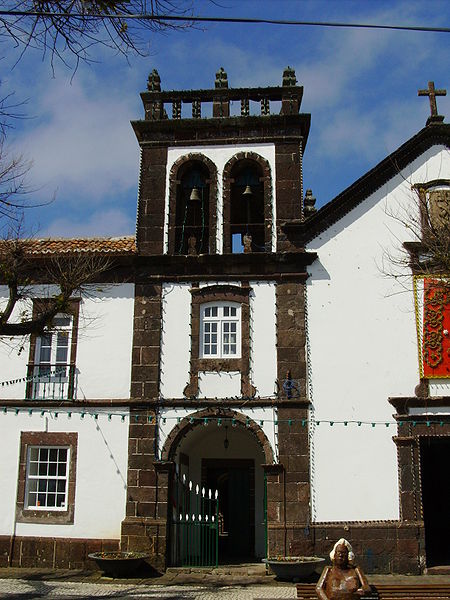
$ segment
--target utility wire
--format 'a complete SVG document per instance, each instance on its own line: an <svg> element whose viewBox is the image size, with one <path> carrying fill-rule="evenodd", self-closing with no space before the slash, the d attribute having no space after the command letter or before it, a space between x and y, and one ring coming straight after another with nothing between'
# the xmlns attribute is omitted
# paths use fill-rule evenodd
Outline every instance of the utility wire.
<svg viewBox="0 0 450 600"><path fill-rule="evenodd" d="M171 21L202 23L200 22L223 23L266 24L275 25L308 26L342 28L355 28L408 31L442 33L450 33L450 28L446 27L432 27L397 25L388 25L361 23L285 20L254 18L232 17L212 17L190 16L168 15L136 14L118 13L111 14L95 13L86 13L35 11L16 11L0 10L0 17L7 16L32 16L46 18L52 18L97 19L108 19L152 21L158 22Z"/></svg>

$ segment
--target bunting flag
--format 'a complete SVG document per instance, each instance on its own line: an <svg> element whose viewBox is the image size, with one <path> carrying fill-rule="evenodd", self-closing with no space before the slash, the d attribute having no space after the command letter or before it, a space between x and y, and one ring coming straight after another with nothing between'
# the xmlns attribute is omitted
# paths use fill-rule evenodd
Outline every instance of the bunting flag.
<svg viewBox="0 0 450 600"><path fill-rule="evenodd" d="M448 280L435 278L425 278L423 284L423 300L422 353L422 377L427 378L450 378L450 292Z"/></svg>

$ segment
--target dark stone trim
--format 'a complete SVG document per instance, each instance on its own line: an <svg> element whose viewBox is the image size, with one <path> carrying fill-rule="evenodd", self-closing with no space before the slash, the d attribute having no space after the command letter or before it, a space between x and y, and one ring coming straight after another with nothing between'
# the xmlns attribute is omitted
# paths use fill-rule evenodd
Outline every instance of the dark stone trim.
<svg viewBox="0 0 450 600"><path fill-rule="evenodd" d="M151 279L155 281L181 281L197 279L201 281L210 280L233 280L245 278L252 279L282 279L283 277L304 279L308 277L306 267L314 262L317 257L316 252L298 252L268 253L217 254L193 256L177 255L162 255L141 257L136 261L137 279L141 282L147 282Z"/></svg>
<svg viewBox="0 0 450 600"><path fill-rule="evenodd" d="M160 406L171 407L201 408L211 405L217 405L217 399L213 398L192 399L182 398L166 399L162 400L158 398L150 398L146 399L91 400L80 402L64 401L60 402L50 401L32 401L8 399L0 399L0 407L21 409L29 411L30 409L38 411L42 408L46 408L61 411L61 409L71 410L76 409L107 408L118 409L122 407L125 409L143 408L155 408ZM296 398L288 400L285 398L262 398L254 395L254 397L245 399L245 407L252 407L268 406L281 407L308 407L310 402L306 399L302 399ZM220 401L222 405L239 408L243 404L243 399L225 398Z"/></svg>
<svg viewBox="0 0 450 600"><path fill-rule="evenodd" d="M191 288L192 301L191 306L191 342L190 365L190 380L184 391L184 395L188 397L197 397L199 392L199 371L239 371L241 375L241 395L246 397L253 396L256 391L251 384L249 375L250 369L250 334L249 327L250 317L249 296L251 289L248 285L243 284L242 286L233 286L215 285L202 288L196 287ZM202 304L212 301L222 301L235 302L241 304L241 357L228 359L224 358L200 358L200 308Z"/></svg>
<svg viewBox="0 0 450 600"><path fill-rule="evenodd" d="M172 461L178 446L182 438L186 436L188 432L198 426L203 426L202 420L205 418L221 418L225 420L235 419L236 425L244 428L252 433L257 439L264 453L266 463L271 465L274 461L274 454L270 443L264 432L261 428L253 419L234 410L219 408L216 406L196 412L182 419L179 424L175 425L167 437L163 446L161 454L162 461ZM190 419L194 419L193 423Z"/></svg>
<svg viewBox="0 0 450 600"><path fill-rule="evenodd" d="M211 118L172 120L173 119L155 121L145 120L130 122L141 146L146 147L156 146L154 147L213 145L275 142L289 140L297 142L302 139L303 147L306 147L310 126L311 114L300 113L302 114L282 115L252 116L247 117Z"/></svg>
<svg viewBox="0 0 450 600"><path fill-rule="evenodd" d="M210 254L216 253L216 232L217 210L217 169L215 165L209 158L202 154L197 152L191 152L181 157L176 161L172 165L169 178L169 209L168 232L169 236L168 243L168 254L176 254L175 241L175 221L176 205L177 187L178 183L177 176L179 170L182 165L191 161L195 161L203 163L207 168L209 172L209 197L208 201L209 209L209 222L208 226L209 232L209 242Z"/></svg>
<svg viewBox="0 0 450 600"><path fill-rule="evenodd" d="M91 571L96 569L95 563L88 558L88 554L95 552L119 551L119 539L97 539L20 536L10 536L2 535L0 539L0 567L7 567L11 566L16 568L75 569Z"/></svg>
<svg viewBox="0 0 450 600"><path fill-rule="evenodd" d="M300 102L303 96L303 86L292 85L294 86L287 86L251 87L237 88L233 87L227 88L219 88L190 90L157 90L145 91L140 94L143 103L150 102L171 102L178 100L188 103L197 100L205 102L226 100L228 101L246 98L253 101L259 101L266 98L272 100L279 100L292 98Z"/></svg>
<svg viewBox="0 0 450 600"><path fill-rule="evenodd" d="M284 470L284 465L279 463L275 463L271 464L266 464L262 465L265 474L268 475L276 475L282 473Z"/></svg>
<svg viewBox="0 0 450 600"><path fill-rule="evenodd" d="M350 539L358 563L366 573L389 573L420 574L422 562L424 543L424 533L423 522L419 521L406 522L396 521L376 521L358 522L347 521L332 523L312 523L306 531L304 527L295 526L289 527L287 533L287 545L289 554L296 555L310 554L327 557L335 542L342 537ZM282 531L269 531L269 539L272 539L272 544L281 537Z"/></svg>
<svg viewBox="0 0 450 600"><path fill-rule="evenodd" d="M226 164L223 171L223 253L231 253L230 221L231 217L231 171L237 163L243 160L249 160L255 162L261 167L263 174L262 181L264 188L263 194L264 198L264 234L266 251L271 252L272 248L273 207L274 200L272 186L272 178L270 165L267 160L255 152L250 151L236 153Z"/></svg>
<svg viewBox="0 0 450 600"><path fill-rule="evenodd" d="M434 424L426 421L431 420L434 415L423 418L407 415L406 418L398 419L398 435L393 438L397 448L399 493L401 522L416 521L420 522L421 534L423 541L418 552L418 559L421 565L426 565L426 560L424 539L425 533L423 519L423 511L421 481L421 449L420 440L424 438L450 438L450 417L442 418L439 414L438 418L443 424Z"/></svg>
<svg viewBox="0 0 450 600"><path fill-rule="evenodd" d="M411 396L413 397L392 397L388 399L389 403L397 410L397 418L403 417L409 417L409 409L412 408L425 408L424 409L436 407L450 407L450 396L430 397L422 398L424 397ZM448 415L428 415L427 418L433 420L445 418ZM415 419L419 418L419 415L410 416L411 419Z"/></svg>
<svg viewBox="0 0 450 600"><path fill-rule="evenodd" d="M6 399L0 399L0 406L9 407L14 407L26 409L38 410L42 407L56 409L66 408L70 410L78 408L101 407L125 407L138 405L142 404L140 400L132 399L103 399L81 400L67 400L63 401L55 400L28 400Z"/></svg>
<svg viewBox="0 0 450 600"><path fill-rule="evenodd" d="M401 146L332 200L304 222L299 220L295 223L286 223L282 225L283 229L292 228L296 230L296 236L305 244L330 227L368 197L381 187L415 159L435 144L441 144L450 148L450 124L439 123L425 127Z"/></svg>
<svg viewBox="0 0 450 600"><path fill-rule="evenodd" d="M73 524L74 519L77 453L78 433L50 432L21 432L19 468L17 492L16 513L16 521L22 523L61 524ZM70 450L69 472L67 493L67 509L64 511L52 510L37 510L25 508L26 476L27 453L29 446L68 446Z"/></svg>

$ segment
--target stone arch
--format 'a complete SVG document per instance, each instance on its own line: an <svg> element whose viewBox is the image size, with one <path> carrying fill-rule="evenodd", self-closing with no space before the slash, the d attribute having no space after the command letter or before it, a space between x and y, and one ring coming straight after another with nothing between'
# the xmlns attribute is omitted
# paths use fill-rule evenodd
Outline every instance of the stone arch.
<svg viewBox="0 0 450 600"><path fill-rule="evenodd" d="M268 160L256 153L251 151L244 151L236 154L226 163L223 172L223 252L228 253L232 252L230 232L230 224L231 214L230 210L231 204L231 183L232 185L231 173L235 165L239 162L245 160L256 162L262 169L262 180L264 187L264 216L265 238L265 246L267 251L271 251L272 245L273 212L272 207L273 192L272 187L271 168Z"/></svg>
<svg viewBox="0 0 450 600"><path fill-rule="evenodd" d="M189 153L178 158L173 164L170 170L169 179L169 202L168 235L168 250L169 254L175 254L176 250L175 245L175 226L177 186L179 182L177 176L181 167L188 162L195 161L202 163L209 170L209 221L208 225L209 233L209 253L212 254L216 252L216 237L217 215L217 168L211 159L200 153Z"/></svg>
<svg viewBox="0 0 450 600"><path fill-rule="evenodd" d="M190 431L199 425L203 427L203 419L208 418L220 418L224 420L230 420L235 419L237 425L244 427L252 433L256 438L264 454L266 464L274 464L275 460L274 453L270 442L260 426L252 419L232 409L216 408L211 407L193 413L182 419L171 431L166 439L162 449L161 458L162 461L173 461L176 450L182 438Z"/></svg>

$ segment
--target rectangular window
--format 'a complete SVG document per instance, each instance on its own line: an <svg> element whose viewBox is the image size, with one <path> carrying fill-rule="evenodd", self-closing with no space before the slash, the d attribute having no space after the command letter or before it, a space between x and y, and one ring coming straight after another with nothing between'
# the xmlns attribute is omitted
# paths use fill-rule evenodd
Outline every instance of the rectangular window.
<svg viewBox="0 0 450 600"><path fill-rule="evenodd" d="M75 377L75 368L74 364L76 343L77 311L75 311L75 315L59 313L55 316L50 330L32 340L32 351L30 355L31 362L29 366L29 384L27 388L27 397L32 399L49 400L59 400L72 399L76 394Z"/></svg>
<svg viewBox="0 0 450 600"><path fill-rule="evenodd" d="M76 477L77 447L78 437L77 433L50 432L21 432L21 440L16 515L17 522L52 524L70 524L74 522L75 487Z"/></svg>
<svg viewBox="0 0 450 600"><path fill-rule="evenodd" d="M213 305L203 305L201 312L201 353L203 358L238 358L240 354L240 305L234 304L217 303Z"/></svg>
<svg viewBox="0 0 450 600"><path fill-rule="evenodd" d="M26 483L26 490L25 509L39 509L65 510L67 502L69 453L71 451L66 447L58 447L30 446L28 449Z"/></svg>

